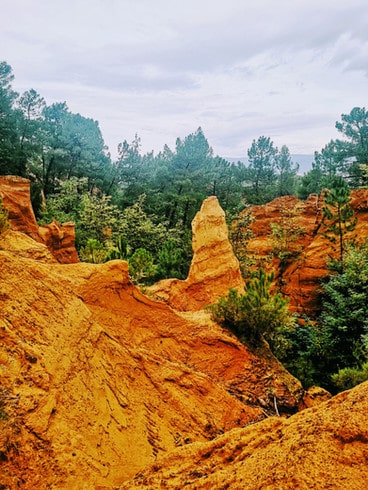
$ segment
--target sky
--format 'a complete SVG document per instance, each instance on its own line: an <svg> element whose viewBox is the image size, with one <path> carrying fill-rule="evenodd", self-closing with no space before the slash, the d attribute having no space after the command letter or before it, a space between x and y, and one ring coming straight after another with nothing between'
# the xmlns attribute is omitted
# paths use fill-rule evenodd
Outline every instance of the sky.
<svg viewBox="0 0 368 490"><path fill-rule="evenodd" d="M0 0L0 61L5 61L12 67L14 76L13 88L21 93L32 88L45 98L47 104L66 101L70 111L98 121L106 144L114 159L119 143L125 140L131 143L136 133L141 138L142 152L160 152L165 144L174 150L177 137L183 138L201 127L215 154L230 158L244 158L253 140L261 136L270 137L277 148L286 145L292 154L311 154L322 149L330 140L341 136L335 128L335 122L354 107L366 107L368 94L368 0L28 0Z"/></svg>

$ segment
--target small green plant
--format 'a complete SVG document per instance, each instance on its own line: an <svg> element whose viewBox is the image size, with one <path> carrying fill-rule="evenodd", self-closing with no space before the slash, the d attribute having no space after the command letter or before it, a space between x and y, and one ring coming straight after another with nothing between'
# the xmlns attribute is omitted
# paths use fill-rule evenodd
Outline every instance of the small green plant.
<svg viewBox="0 0 368 490"><path fill-rule="evenodd" d="M96 263L101 263L105 261L106 251L103 244L94 238L90 238L87 242L86 246L80 250L80 256L83 261L87 262Z"/></svg>
<svg viewBox="0 0 368 490"><path fill-rule="evenodd" d="M271 290L273 285L274 275L271 271L268 275L263 269L259 269L257 276L247 282L244 294L239 294L237 290L233 289L230 290L227 297L220 299L217 304L210 307L211 315L213 320L234 332L238 337L246 343L257 345L264 339L272 337L277 331L293 321L293 319L287 308L288 301L282 297L281 293L272 293Z"/></svg>
<svg viewBox="0 0 368 490"><path fill-rule="evenodd" d="M3 206L2 198L0 196L0 236L5 235L5 234L10 228L10 224L8 218L9 213L8 209Z"/></svg>
<svg viewBox="0 0 368 490"><path fill-rule="evenodd" d="M116 247L111 248L105 257L105 261L116 260L114 259L126 260L128 259L129 251L129 247L127 242L122 235L119 235L119 236L116 242Z"/></svg>
<svg viewBox="0 0 368 490"><path fill-rule="evenodd" d="M291 210L285 206L281 209L279 222L272 222L270 225L271 229L272 249L271 254L280 260L281 273L289 262L298 257L302 251L302 244L300 243L300 239L305 233L305 228L300 225L300 210L295 206Z"/></svg>
<svg viewBox="0 0 368 490"><path fill-rule="evenodd" d="M129 270L132 280L137 283L141 282L143 279L148 280L155 275L157 267L154 265L154 261L153 257L151 253L145 249L139 247L128 260L129 264Z"/></svg>
<svg viewBox="0 0 368 490"><path fill-rule="evenodd" d="M349 367L341 369L337 373L332 375L332 381L339 391L347 390L363 382L368 380L368 361L362 365L362 368L353 368Z"/></svg>

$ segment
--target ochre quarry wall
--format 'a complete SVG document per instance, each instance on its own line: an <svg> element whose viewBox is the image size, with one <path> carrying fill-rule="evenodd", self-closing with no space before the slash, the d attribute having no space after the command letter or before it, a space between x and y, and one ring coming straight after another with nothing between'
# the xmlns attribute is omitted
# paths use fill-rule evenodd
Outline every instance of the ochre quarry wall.
<svg viewBox="0 0 368 490"><path fill-rule="evenodd" d="M74 263L79 262L78 254L75 248L75 228L73 223L67 223L60 225L55 220L52 224L40 227L38 225L32 207L30 196L30 181L24 178L15 176L0 176L0 195L3 201L3 205L9 210L9 218L12 230L24 233L31 237L37 242L45 244L55 259L61 263Z"/></svg>
<svg viewBox="0 0 368 490"><path fill-rule="evenodd" d="M41 489L115 489L159 457L177 447L210 440L235 427L243 427L275 413L274 397L281 412L291 413L298 409L303 393L300 383L287 372L268 351L262 355L252 352L200 312L178 314L167 305L147 298L129 280L127 262L114 261L101 265L83 263L59 264L52 260L46 247L19 232L10 231L4 239L8 247L0 238L0 368L1 376L0 399L0 484L6 488ZM33 250L29 255L25 251L27 245ZM12 248L12 240L19 244Z"/></svg>
<svg viewBox="0 0 368 490"><path fill-rule="evenodd" d="M322 224L322 210L324 205L323 198L311 194L306 201L300 201L294 196L287 196L276 199L265 205L251 207L254 220L252 224L253 238L249 241L248 252L257 262L266 268L276 270L277 285L290 300L290 310L313 317L318 307L318 298L322 280L329 274L328 263L333 258L338 258L337 247L332 245L331 241L326 238ZM273 246L271 232L271 223L281 223L282 216L295 209L295 220L304 230L295 246L300 249L300 253L285 265L281 267L280 260L272 256ZM354 240L358 242L368 238L368 190L356 190L351 193L351 206L357 219L356 229L345 236L345 241Z"/></svg>

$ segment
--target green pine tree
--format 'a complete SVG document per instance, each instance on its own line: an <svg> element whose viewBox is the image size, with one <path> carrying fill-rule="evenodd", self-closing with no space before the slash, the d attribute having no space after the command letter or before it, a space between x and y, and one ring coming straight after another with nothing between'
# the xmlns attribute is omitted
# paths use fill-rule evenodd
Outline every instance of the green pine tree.
<svg viewBox="0 0 368 490"><path fill-rule="evenodd" d="M287 307L288 301L282 297L281 293L273 293L272 291L274 276L273 272L267 274L263 269L259 269L257 275L246 284L244 294L239 294L236 290L231 289L227 297L220 299L218 303L210 308L212 317L216 322L230 329L241 339L246 343L259 344L263 339L272 338L278 331L278 330L291 323L292 319Z"/></svg>
<svg viewBox="0 0 368 490"><path fill-rule="evenodd" d="M155 275L157 266L154 265L154 261L153 257L151 253L145 249L139 247L133 254L129 259L129 269L131 277L134 282L139 283L143 280L148 280Z"/></svg>
<svg viewBox="0 0 368 490"><path fill-rule="evenodd" d="M181 270L183 262L183 255L181 250L173 240L168 240L163 246L158 256L159 263L158 266L158 274L160 278L182 278L182 274Z"/></svg>
<svg viewBox="0 0 368 490"><path fill-rule="evenodd" d="M340 177L335 177L330 188L326 192L324 197L325 205L323 208L323 223L325 230L324 235L333 243L338 242L339 261L341 266L343 265L343 257L346 246L346 234L354 230L357 222L350 204L351 199L350 194L350 189L344 180Z"/></svg>

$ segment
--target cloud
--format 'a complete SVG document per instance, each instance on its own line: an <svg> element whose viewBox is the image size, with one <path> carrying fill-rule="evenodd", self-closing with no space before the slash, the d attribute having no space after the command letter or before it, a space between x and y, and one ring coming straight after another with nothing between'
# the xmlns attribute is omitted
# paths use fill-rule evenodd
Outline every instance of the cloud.
<svg viewBox="0 0 368 490"><path fill-rule="evenodd" d="M141 137L144 149L159 151L165 143L173 145L177 136L183 137L201 126L216 152L225 156L243 156L252 140L263 134L274 138L277 146L288 145L293 152L311 152L324 146L335 133L334 124L340 114L349 112L353 106L365 106L368 51L368 11L365 0L294 0L188 0L181 2L165 0L64 0L60 3L43 0L2 0L2 28L0 35L3 57L14 69L16 89L20 91L35 88L49 103L66 100L71 110L99 120L106 141L113 151L121 140L133 138L137 131Z"/></svg>

